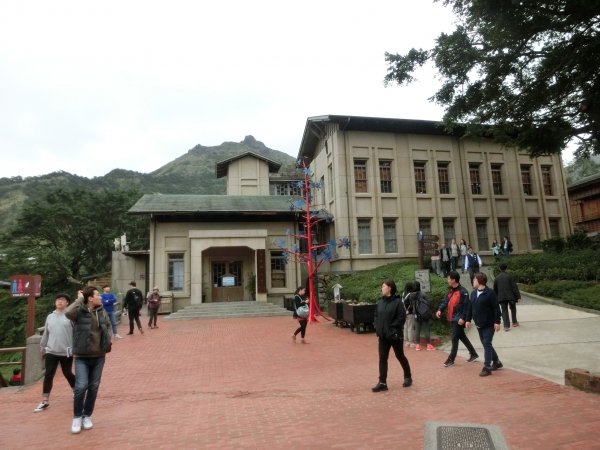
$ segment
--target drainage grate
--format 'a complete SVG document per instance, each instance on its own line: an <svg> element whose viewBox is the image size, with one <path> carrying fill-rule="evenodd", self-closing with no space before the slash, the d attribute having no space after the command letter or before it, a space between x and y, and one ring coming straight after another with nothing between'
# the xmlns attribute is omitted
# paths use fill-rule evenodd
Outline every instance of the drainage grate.
<svg viewBox="0 0 600 450"><path fill-rule="evenodd" d="M439 426L437 429L437 450L461 450L465 449L482 450L495 450L491 435L486 428L472 427L463 427Z"/></svg>

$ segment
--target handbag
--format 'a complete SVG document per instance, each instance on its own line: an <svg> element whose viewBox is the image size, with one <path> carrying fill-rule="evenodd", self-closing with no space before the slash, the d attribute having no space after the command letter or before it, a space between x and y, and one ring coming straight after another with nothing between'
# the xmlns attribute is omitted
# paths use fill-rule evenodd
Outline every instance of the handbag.
<svg viewBox="0 0 600 450"><path fill-rule="evenodd" d="M309 314L309 309L308 305L304 305L299 307L296 309L296 315L300 318L307 318Z"/></svg>

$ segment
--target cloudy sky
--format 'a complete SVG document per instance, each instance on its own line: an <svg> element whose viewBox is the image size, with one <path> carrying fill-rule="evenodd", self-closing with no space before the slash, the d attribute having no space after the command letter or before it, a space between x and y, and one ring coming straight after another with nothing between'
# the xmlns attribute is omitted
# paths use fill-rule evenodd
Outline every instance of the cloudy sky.
<svg viewBox="0 0 600 450"><path fill-rule="evenodd" d="M418 72L419 82L407 87L383 87L382 80L386 73L384 51L403 53L413 47L431 48L438 33L452 30L453 14L439 3L430 0L416 1L371 0L366 2L328 0L293 2L264 0L174 1L17 1L1 3L0 15L0 152L2 156L2 176L31 176L62 170L91 177L102 175L117 167L149 173L198 145L217 145L224 141L241 141L248 133L271 147L296 156L306 117L325 114L341 114L439 120L443 109L427 101L438 85L431 68Z"/></svg>

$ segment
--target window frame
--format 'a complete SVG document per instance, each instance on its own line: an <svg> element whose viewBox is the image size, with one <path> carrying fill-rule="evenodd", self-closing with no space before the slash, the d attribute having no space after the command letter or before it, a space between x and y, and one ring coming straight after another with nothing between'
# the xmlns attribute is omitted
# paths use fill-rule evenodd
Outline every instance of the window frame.
<svg viewBox="0 0 600 450"><path fill-rule="evenodd" d="M487 227L488 223L488 218L476 218L475 221L476 237L477 235L478 252L485 251L489 250L490 246L489 236ZM483 229L485 230L485 237L479 231Z"/></svg>
<svg viewBox="0 0 600 450"><path fill-rule="evenodd" d="M383 219L383 227L384 247L385 253L398 253L397 236L397 230L396 226L397 220L395 219ZM393 227L393 237L391 237L386 234L386 230L392 229ZM393 243L393 249L391 248Z"/></svg>
<svg viewBox="0 0 600 450"><path fill-rule="evenodd" d="M560 237L560 218L550 218L548 219L549 229L549 234L551 238Z"/></svg>
<svg viewBox="0 0 600 450"><path fill-rule="evenodd" d="M442 218L443 227L444 241L446 244L447 248L451 249L451 243L452 239L456 239L455 224L455 219L453 218L444 218L443 220ZM447 230L451 228L452 230L452 235L450 236L447 235ZM449 223L451 223L451 226L448 226Z"/></svg>
<svg viewBox="0 0 600 450"><path fill-rule="evenodd" d="M532 250L541 250L541 239L539 225L539 218L528 218L528 225L530 236L530 241ZM536 229L531 229L533 225Z"/></svg>
<svg viewBox="0 0 600 450"><path fill-rule="evenodd" d="M438 162L437 166L438 172L439 194L450 194L449 169L449 162Z"/></svg>
<svg viewBox="0 0 600 450"><path fill-rule="evenodd" d="M358 254L373 254L372 240L371 223L371 219L369 218L366 219L362 218L357 220L358 240ZM368 230L369 236L367 240L364 236L361 236L361 230ZM367 249L365 246L368 246L368 252Z"/></svg>
<svg viewBox="0 0 600 450"><path fill-rule="evenodd" d="M185 290L185 253L167 253L167 282L168 290L174 292L181 292ZM181 275L175 275L175 263L181 263L176 265L181 268ZM176 284L175 277L179 278L181 279Z"/></svg>
<svg viewBox="0 0 600 450"><path fill-rule="evenodd" d="M552 196L553 194L552 183L552 175L551 177L552 166L541 166L542 181L544 193L547 196Z"/></svg>
<svg viewBox="0 0 600 450"><path fill-rule="evenodd" d="M524 195L531 196L533 195L533 189L531 173L531 165L520 165L521 178L522 186Z"/></svg>
<svg viewBox="0 0 600 450"><path fill-rule="evenodd" d="M419 231L420 231L425 235L432 235L432 231L431 226L432 219L430 218L420 218L418 219Z"/></svg>
<svg viewBox="0 0 600 450"><path fill-rule="evenodd" d="M503 195L502 176L502 164L491 164L491 169L493 189L494 195Z"/></svg>
<svg viewBox="0 0 600 450"><path fill-rule="evenodd" d="M380 189L381 193L393 193L392 172L392 160L379 160Z"/></svg>
<svg viewBox="0 0 600 450"><path fill-rule="evenodd" d="M367 159L355 159L353 163L354 165L354 181L355 193L368 193L367 163ZM365 178L359 178L364 177Z"/></svg>
<svg viewBox="0 0 600 450"><path fill-rule="evenodd" d="M270 251L270 268L271 284L271 288L275 289L279 289L286 288L287 286L286 264L284 262L283 251ZM283 286L276 286L274 282L276 280L283 280ZM277 264L279 267L277 268L273 267Z"/></svg>
<svg viewBox="0 0 600 450"><path fill-rule="evenodd" d="M469 163L469 172L470 176L471 194L474 195L482 195L481 176L480 170L481 164L479 163Z"/></svg>
<svg viewBox="0 0 600 450"><path fill-rule="evenodd" d="M420 161L413 161L413 169L415 180L415 186L416 194L427 194L426 166L426 162Z"/></svg>

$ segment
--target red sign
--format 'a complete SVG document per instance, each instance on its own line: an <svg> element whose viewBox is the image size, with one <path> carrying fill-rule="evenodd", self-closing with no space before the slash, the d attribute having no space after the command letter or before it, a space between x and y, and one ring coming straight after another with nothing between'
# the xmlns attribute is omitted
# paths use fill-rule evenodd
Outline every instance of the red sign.
<svg viewBox="0 0 600 450"><path fill-rule="evenodd" d="M440 238L436 235L423 235L421 240L423 241L421 242L437 242L439 239Z"/></svg>
<svg viewBox="0 0 600 450"><path fill-rule="evenodd" d="M30 275L13 275L10 279L10 294L12 298L21 297L29 297L30 295L34 295L35 291L34 284L35 284L34 277ZM40 285L41 287L41 280Z"/></svg>

